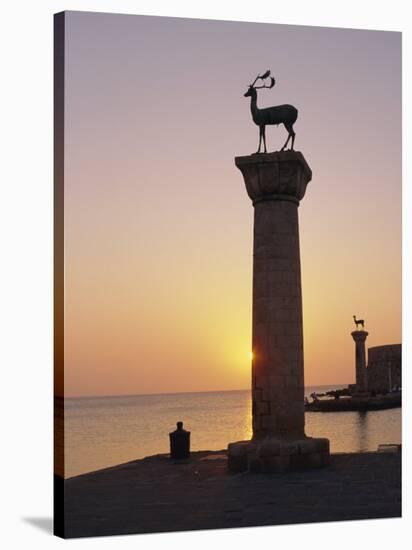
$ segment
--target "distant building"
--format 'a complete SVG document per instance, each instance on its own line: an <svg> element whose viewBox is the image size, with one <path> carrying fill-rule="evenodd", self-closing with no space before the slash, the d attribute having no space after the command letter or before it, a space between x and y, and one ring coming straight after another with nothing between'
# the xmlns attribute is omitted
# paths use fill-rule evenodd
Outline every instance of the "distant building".
<svg viewBox="0 0 412 550"><path fill-rule="evenodd" d="M396 344L377 346L369 348L367 356L365 343L369 333L363 329L357 329L350 333L355 343L355 371L356 383L348 386L353 395L360 395L368 393L385 393L397 388L401 388L402 382L401 372L402 352L402 344Z"/></svg>
<svg viewBox="0 0 412 550"><path fill-rule="evenodd" d="M402 386L401 366L402 358L402 344L393 344L391 345L376 346L368 349L367 383L369 392L381 393L389 391L394 388Z"/></svg>

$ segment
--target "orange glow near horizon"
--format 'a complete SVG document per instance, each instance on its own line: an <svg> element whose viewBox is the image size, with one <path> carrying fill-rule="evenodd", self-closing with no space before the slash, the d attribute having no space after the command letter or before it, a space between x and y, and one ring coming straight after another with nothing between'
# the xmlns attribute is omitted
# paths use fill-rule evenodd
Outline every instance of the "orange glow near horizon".
<svg viewBox="0 0 412 550"><path fill-rule="evenodd" d="M273 68L278 82L273 90L259 91L259 106L292 102L299 107L296 143L314 172L299 210L304 327L305 383L310 385L350 383L354 381L353 313L366 320L367 346L401 342L401 138L400 33L362 31L68 12L67 25L67 110L65 176L65 396L111 395L243 389L250 388L251 368L253 208L232 158L255 151L259 134L251 119L244 87L259 70ZM267 143L271 149L284 143L284 128L268 128ZM375 113L388 113L384 126ZM391 75L382 86L382 73ZM362 128L353 121L362 119Z"/></svg>

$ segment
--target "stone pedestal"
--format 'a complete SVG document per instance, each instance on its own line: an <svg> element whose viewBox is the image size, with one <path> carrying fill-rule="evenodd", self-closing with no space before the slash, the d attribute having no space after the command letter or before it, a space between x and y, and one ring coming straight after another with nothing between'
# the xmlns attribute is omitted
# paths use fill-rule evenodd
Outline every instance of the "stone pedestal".
<svg viewBox="0 0 412 550"><path fill-rule="evenodd" d="M356 376L356 395L365 395L368 390L367 378L366 359L365 342L369 332L362 330L354 330L351 334L355 342L355 354Z"/></svg>
<svg viewBox="0 0 412 550"><path fill-rule="evenodd" d="M253 440L229 444L228 452L229 468L233 471L249 470L267 472L326 465L329 459L329 440L306 438L304 430L304 387L302 305L298 218L298 206L305 193L307 184L311 179L311 171L302 154L294 151L236 157L235 163L243 175L247 192L253 203L254 209L252 358L252 400Z"/></svg>

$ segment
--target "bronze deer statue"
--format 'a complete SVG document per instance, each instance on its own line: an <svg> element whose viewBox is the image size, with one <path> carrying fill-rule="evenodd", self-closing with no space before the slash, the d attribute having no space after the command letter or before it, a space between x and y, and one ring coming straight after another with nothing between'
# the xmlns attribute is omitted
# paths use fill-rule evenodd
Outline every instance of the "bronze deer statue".
<svg viewBox="0 0 412 550"><path fill-rule="evenodd" d="M253 121L259 128L259 147L256 154L260 153L262 139L264 147L264 153L267 153L265 131L266 125L276 125L283 124L288 132L288 137L281 150L283 152L291 139L291 150L293 150L295 137L295 133L293 129L293 124L297 121L298 111L294 106L287 104L260 109L257 106L257 89L268 88L272 88L275 84L275 79L270 76L270 69L262 75L257 76L244 95L244 97L251 97L251 112ZM260 86L254 86L258 80L264 81L270 77L270 85L264 84Z"/></svg>
<svg viewBox="0 0 412 550"><path fill-rule="evenodd" d="M364 330L364 320L357 320L356 315L353 315L353 317L355 324L357 330L358 328L359 324Z"/></svg>

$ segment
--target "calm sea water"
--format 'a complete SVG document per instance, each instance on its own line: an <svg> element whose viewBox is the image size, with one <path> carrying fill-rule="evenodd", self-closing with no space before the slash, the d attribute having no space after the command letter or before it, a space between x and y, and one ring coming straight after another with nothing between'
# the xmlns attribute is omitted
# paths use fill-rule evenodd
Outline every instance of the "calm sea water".
<svg viewBox="0 0 412 550"><path fill-rule="evenodd" d="M227 448L228 442L251 438L251 399L250 390L237 391L108 397L65 399L65 476L70 477L154 454L165 453L169 450L168 432L175 430L176 421L183 420L185 428L191 431L191 450L218 450ZM330 438L332 452L350 452L376 450L380 443L401 443L401 408L382 411L326 413L306 413L306 435L324 437ZM339 386L306 387L307 396L313 391L323 392Z"/></svg>

